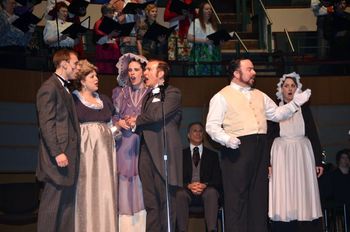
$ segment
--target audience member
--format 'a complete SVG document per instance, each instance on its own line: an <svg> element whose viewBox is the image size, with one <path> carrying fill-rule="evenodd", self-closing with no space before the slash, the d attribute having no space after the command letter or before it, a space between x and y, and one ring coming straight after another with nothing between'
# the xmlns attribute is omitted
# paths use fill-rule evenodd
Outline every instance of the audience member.
<svg viewBox="0 0 350 232"><path fill-rule="evenodd" d="M328 15L328 11L326 6L319 0L311 0L311 7L315 16L317 17L317 23L316 21L317 29L317 43L318 49L317 47L318 58L323 59L327 57L327 49L328 45L327 41L324 37L324 27L326 16Z"/></svg>
<svg viewBox="0 0 350 232"><path fill-rule="evenodd" d="M131 53L136 54L139 52L137 46L136 34L139 22L140 22L143 17L144 19L143 11L141 10L136 12L138 13L134 14L126 14L122 13L123 8L130 2L133 3L142 3L142 1L140 0L126 0L128 1L120 0L113 0L109 3L113 3L116 9L115 16L114 14L114 19L120 23L128 23L135 22L135 25L129 36L126 36L120 37L120 48L121 54Z"/></svg>
<svg viewBox="0 0 350 232"><path fill-rule="evenodd" d="M120 56L120 51L118 43L117 33L118 32L114 31L109 34L105 33L99 29L101 23L104 17L113 18L115 11L114 7L109 4L104 4L101 8L102 17L98 20L96 22L94 26L93 35L94 41L96 45L95 56L96 61L95 62L99 72L108 74L112 74L116 73L115 65Z"/></svg>
<svg viewBox="0 0 350 232"><path fill-rule="evenodd" d="M78 89L73 92L73 96L80 125L81 136L80 151L79 170L77 182L75 213L75 232L115 231L118 231L117 202L118 197L117 188L117 161L114 138L120 134L116 127L112 127L111 121L115 110L112 103L108 97L97 93L99 80L96 73L97 67L93 65L86 60L81 60L78 64L77 80L76 85Z"/></svg>
<svg viewBox="0 0 350 232"><path fill-rule="evenodd" d="M13 51L24 51L26 47L30 41L36 25L30 25L28 31L24 32L11 24L20 17L16 15L15 16L14 11L16 4L16 0L1 0L0 19L0 50Z"/></svg>
<svg viewBox="0 0 350 232"><path fill-rule="evenodd" d="M172 0L169 0L167 3L164 14L164 21L169 23L171 27L177 25L177 27L171 35L168 40L168 60L188 61L191 49L187 40L187 36L190 24L194 17L195 12L193 11L191 12L187 10L183 10L181 14L176 13L171 11ZM187 4L191 4L193 0L180 0Z"/></svg>
<svg viewBox="0 0 350 232"><path fill-rule="evenodd" d="M143 199L141 182L138 169L140 146L140 136L132 131L132 129L127 125L126 120L131 116L136 116L140 114L143 99L151 89L145 87L143 73L147 60L142 57L129 53L122 55L117 63L118 73L118 84L122 87L116 87L113 91L112 97L116 112L114 120L121 129L122 135L121 139L117 141L117 156L119 188L118 189L119 198L118 202L119 208L119 231L145 231L146 223L146 213Z"/></svg>
<svg viewBox="0 0 350 232"><path fill-rule="evenodd" d="M53 20L47 20L46 23L43 33L44 41L50 48L59 48L61 47L72 48L77 44L78 44L80 39L79 37L75 39L69 37L67 34L63 35L62 32L70 26L72 25L72 22L68 22L67 20L68 14L68 7L66 3L64 2L58 2L54 9L55 13L56 11L55 17L57 17Z"/></svg>
<svg viewBox="0 0 350 232"><path fill-rule="evenodd" d="M272 231L277 232L318 231L322 232L322 214L317 177L321 176L323 172L322 159L322 150L317 131L310 108L305 104L288 119L281 121L277 124L272 124L276 127L272 136L274 140L271 149L271 166L269 178L269 217L272 221ZM284 74L277 85L277 97L280 101L279 105L282 106L293 101L293 97L297 91L301 91L302 85L300 81L300 76L294 72L289 74Z"/></svg>
<svg viewBox="0 0 350 232"><path fill-rule="evenodd" d="M47 0L46 10L45 12L45 16L46 20L54 20L56 18L55 13L55 9L54 11L55 5L59 2L64 2L68 7L71 1L69 0Z"/></svg>
<svg viewBox="0 0 350 232"><path fill-rule="evenodd" d="M220 165L217 153L209 149L203 145L204 128L200 122L193 122L188 127L188 133L187 135L190 145L189 147L183 150L183 187L178 190L176 194L176 211L180 213L177 214L177 228L179 232L183 232L188 231L189 206L204 206L205 221L206 223L207 231L217 231L217 217L219 205L219 200L221 189L221 174Z"/></svg>
<svg viewBox="0 0 350 232"><path fill-rule="evenodd" d="M267 128L267 124L266 120L279 121L289 118L308 100L311 94L310 89L295 95L293 100L289 103L279 107L264 93L252 87L255 81L255 72L253 63L248 59L238 59L231 62L229 72L231 76L231 83L214 95L210 102L209 110L207 118L206 130L213 140L224 146L221 149L221 165L224 195L225 221L225 230L239 232L262 232L267 231L268 193L268 171L269 155L266 136Z"/></svg>
<svg viewBox="0 0 350 232"><path fill-rule="evenodd" d="M204 2L199 6L198 18L193 21L190 26L188 32L188 41L192 42L192 47L189 61L197 63L189 67L188 75L221 75L222 73L221 65L219 63L221 60L221 52L219 46L214 45L213 41L208 39L207 36L217 31L217 24L213 15L211 7L208 3ZM197 64L203 62L219 62L215 64L206 63L204 64Z"/></svg>
<svg viewBox="0 0 350 232"><path fill-rule="evenodd" d="M329 40L330 44L330 48L331 56L336 59L343 60L348 60L350 52L350 13L345 11L347 4L345 0L334 0L333 12L328 15L326 19L325 26L325 37Z"/></svg>
<svg viewBox="0 0 350 232"><path fill-rule="evenodd" d="M154 4L148 4L145 10L146 17L143 21L142 20L138 26L137 37L137 42L138 50L139 54L144 56L148 59L155 59L166 60L167 58L167 39L165 35L162 35L158 36L157 41L145 38L144 37L145 34L150 27L153 23L157 23L156 20L158 12L158 7Z"/></svg>
<svg viewBox="0 0 350 232"><path fill-rule="evenodd" d="M11 24L20 17L14 14L14 10L16 5L16 0L0 0L0 6L1 4L0 13L0 51L5 52L0 55L0 63L2 67L17 68L24 68L26 64L25 57L26 48L27 48L32 38L33 33L36 25L29 25L29 31L25 32Z"/></svg>
<svg viewBox="0 0 350 232"><path fill-rule="evenodd" d="M332 198L334 202L339 209L343 209L344 204L346 207L346 218L347 216L346 222L349 229L350 222L350 171L350 149L344 149L337 152L336 157L337 169L331 173L331 180Z"/></svg>

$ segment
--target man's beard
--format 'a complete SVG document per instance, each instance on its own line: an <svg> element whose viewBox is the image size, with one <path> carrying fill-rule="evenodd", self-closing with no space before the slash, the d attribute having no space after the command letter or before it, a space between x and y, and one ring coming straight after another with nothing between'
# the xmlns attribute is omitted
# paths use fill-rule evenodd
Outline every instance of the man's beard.
<svg viewBox="0 0 350 232"><path fill-rule="evenodd" d="M242 78L243 74L241 71L239 71L240 75L239 80L240 82L245 84L251 87L253 87L255 82L254 78L252 78L248 80L247 81Z"/></svg>

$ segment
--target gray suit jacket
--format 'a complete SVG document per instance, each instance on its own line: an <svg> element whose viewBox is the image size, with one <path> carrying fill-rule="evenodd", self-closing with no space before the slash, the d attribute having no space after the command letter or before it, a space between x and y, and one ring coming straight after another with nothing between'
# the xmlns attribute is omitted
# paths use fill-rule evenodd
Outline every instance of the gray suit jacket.
<svg viewBox="0 0 350 232"><path fill-rule="evenodd" d="M65 89L54 73L47 81L45 81L37 92L37 111L39 127L39 135L40 139L38 164L36 173L37 177L40 181L49 182L61 186L70 186L74 184L79 163L80 137L80 128L72 97ZM59 153L65 153L68 158L69 166L62 168L57 166L55 158Z"/></svg>
<svg viewBox="0 0 350 232"><path fill-rule="evenodd" d="M163 103L166 122L165 128L166 132L168 163L168 169L169 185L182 186L183 179L182 176L182 146L179 132L179 128L182 115L181 104L181 94L180 90L169 85L165 90L165 98ZM153 162L161 176L165 179L163 155L164 154L163 143L164 139L163 134L163 125L162 102L156 99L160 99L160 94L153 96L152 97L150 92L143 100L142 110L136 121L137 131L140 131L143 137L145 143L151 155Z"/></svg>

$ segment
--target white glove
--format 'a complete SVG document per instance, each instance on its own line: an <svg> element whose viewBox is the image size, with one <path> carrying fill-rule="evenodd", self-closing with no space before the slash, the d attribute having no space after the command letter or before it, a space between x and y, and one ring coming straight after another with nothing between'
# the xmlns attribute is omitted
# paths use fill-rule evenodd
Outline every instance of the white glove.
<svg viewBox="0 0 350 232"><path fill-rule="evenodd" d="M233 149L237 149L241 143L241 142L238 138L234 137L231 137L226 145L227 147Z"/></svg>
<svg viewBox="0 0 350 232"><path fill-rule="evenodd" d="M299 107L303 105L304 103L308 101L311 95L311 90L309 89L304 90L306 91L301 92L300 88L299 90L298 88L294 95L293 100L294 103Z"/></svg>

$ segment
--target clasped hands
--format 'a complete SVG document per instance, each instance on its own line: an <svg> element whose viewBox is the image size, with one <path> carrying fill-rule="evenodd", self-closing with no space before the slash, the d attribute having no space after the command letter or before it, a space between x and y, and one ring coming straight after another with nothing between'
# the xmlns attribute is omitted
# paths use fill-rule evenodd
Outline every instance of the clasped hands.
<svg viewBox="0 0 350 232"><path fill-rule="evenodd" d="M124 119L119 119L121 120L117 121L117 125L126 130L128 130L134 127L135 127L136 124L136 120L137 116L128 116L130 115L126 116L125 115Z"/></svg>
<svg viewBox="0 0 350 232"><path fill-rule="evenodd" d="M205 189L207 186L206 184L198 182L193 182L189 184L188 183L187 187L194 195L198 195L202 194Z"/></svg>

